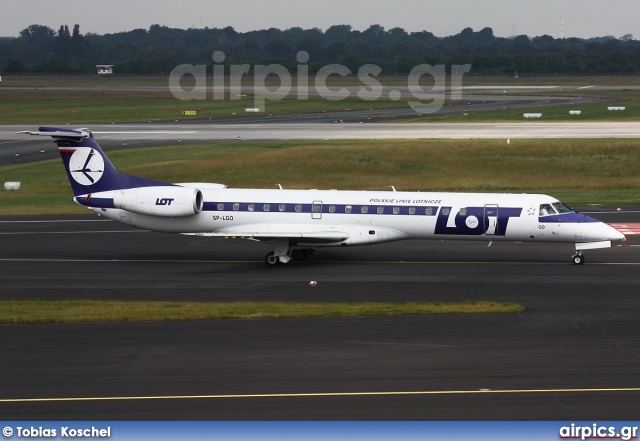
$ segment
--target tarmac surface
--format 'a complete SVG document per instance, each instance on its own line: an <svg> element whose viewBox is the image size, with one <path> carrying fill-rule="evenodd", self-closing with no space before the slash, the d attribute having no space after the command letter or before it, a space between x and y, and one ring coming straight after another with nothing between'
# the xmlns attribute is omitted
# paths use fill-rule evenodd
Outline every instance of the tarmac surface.
<svg viewBox="0 0 640 441"><path fill-rule="evenodd" d="M520 303L527 308L524 313L412 317L394 317L26 325L1 325L0 420L97 419L101 420L160 419L281 420L513 420L536 419L595 420L636 419L640 401L640 275L640 237L630 233L628 241L610 249L585 251L587 264L571 265L572 245L470 242L408 241L365 247L326 249L308 260L269 269L262 260L269 246L248 242L145 232L94 216L0 218L0 299L93 299L231 301L240 300L287 300L307 302L496 300ZM638 233L640 209L585 208L594 217Z"/></svg>

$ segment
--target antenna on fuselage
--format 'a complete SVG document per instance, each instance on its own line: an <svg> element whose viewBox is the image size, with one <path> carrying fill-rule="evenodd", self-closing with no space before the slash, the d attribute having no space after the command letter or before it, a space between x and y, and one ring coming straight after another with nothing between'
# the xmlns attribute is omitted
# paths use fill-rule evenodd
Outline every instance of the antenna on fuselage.
<svg viewBox="0 0 640 441"><path fill-rule="evenodd" d="M279 184L275 184L279 187L280 190L284 190L283 189L282 185L278 183Z"/></svg>
<svg viewBox="0 0 640 441"><path fill-rule="evenodd" d="M394 192L396 192L396 190L394 186L392 184L391 186L387 186L393 189L391 190Z"/></svg>

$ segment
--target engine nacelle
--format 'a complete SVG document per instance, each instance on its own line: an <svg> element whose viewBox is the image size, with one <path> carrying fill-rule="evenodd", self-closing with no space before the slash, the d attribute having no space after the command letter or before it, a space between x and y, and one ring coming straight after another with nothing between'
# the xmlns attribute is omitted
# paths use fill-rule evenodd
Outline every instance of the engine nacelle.
<svg viewBox="0 0 640 441"><path fill-rule="evenodd" d="M155 187L145 187L115 191L114 204L116 208L122 209L130 212L163 217L183 217L196 215L202 211L203 205L203 196L200 190L194 188L190 188L175 186L159 186Z"/></svg>

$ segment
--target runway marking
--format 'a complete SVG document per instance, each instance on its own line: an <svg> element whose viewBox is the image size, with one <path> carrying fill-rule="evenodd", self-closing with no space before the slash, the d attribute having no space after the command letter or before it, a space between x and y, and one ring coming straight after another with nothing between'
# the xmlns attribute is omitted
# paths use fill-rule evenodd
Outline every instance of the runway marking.
<svg viewBox="0 0 640 441"><path fill-rule="evenodd" d="M21 235L44 234L85 234L108 233L148 233L152 231L148 230L134 230L130 231L126 230L99 230L95 231L72 231L66 232L58 231L60 232L52 231L44 231L22 232L0 232L0 235Z"/></svg>
<svg viewBox="0 0 640 441"><path fill-rule="evenodd" d="M576 393L632 392L640 392L640 388L576 388L572 389L498 389L494 390L488 389L467 390L419 391L339 392L301 393L245 394L196 395L137 396L89 397L28 398L0 399L0 403L67 402L112 401L175 400L198 399L245 399L268 398L302 398L325 397L356 397L379 396L430 396L489 394L530 394L553 393L557 394Z"/></svg>
<svg viewBox="0 0 640 441"><path fill-rule="evenodd" d="M19 258L15 259L7 258L0 258L0 262L22 262L45 263L248 263L265 262L262 260L227 260L223 261L217 260L174 260L169 259L165 260L161 259L156 260L144 259L57 259Z"/></svg>
<svg viewBox="0 0 640 441"><path fill-rule="evenodd" d="M620 232L626 235L636 235L640 234L640 223L619 223L617 224L610 224L610 226L616 229Z"/></svg>
<svg viewBox="0 0 640 441"><path fill-rule="evenodd" d="M200 131L111 131L107 132L99 131L92 131L92 133L97 134L134 134L138 135L142 134L142 135L165 134L196 134Z"/></svg>
<svg viewBox="0 0 640 441"><path fill-rule="evenodd" d="M377 342L355 341L348 341L348 343L367 345L377 345L400 346L409 346L432 347L455 347L458 345L440 344L418 343L391 342Z"/></svg>
<svg viewBox="0 0 640 441"><path fill-rule="evenodd" d="M25 142L28 140L24 140L25 139L21 140L7 141L0 143L0 145L7 144L16 143Z"/></svg>
<svg viewBox="0 0 640 441"><path fill-rule="evenodd" d="M578 213L583 214L617 214L636 213L640 213L640 211L636 210L632 210L621 212L623 211L619 211L615 210L617 211L581 211Z"/></svg>
<svg viewBox="0 0 640 441"><path fill-rule="evenodd" d="M187 259L183 260L173 259L58 259L36 258L0 258L0 262L16 262L65 263L69 262L78 263L184 263L248 263L265 262L262 260L191 260ZM419 261L413 262L401 261L352 261L330 260L319 260L314 262L298 262L298 264L303 264L312 265L316 263L355 264L372 264L383 265L387 264L396 265L530 265L555 265L572 266L564 262L518 262L508 261L486 262L472 262L466 261L462 262L448 261ZM640 262L590 262L588 266L599 265L640 265Z"/></svg>
<svg viewBox="0 0 640 441"><path fill-rule="evenodd" d="M4 221L0 221L0 223L4 224L19 223L53 223L76 222L114 222L110 219L78 219L76 220L22 220Z"/></svg>

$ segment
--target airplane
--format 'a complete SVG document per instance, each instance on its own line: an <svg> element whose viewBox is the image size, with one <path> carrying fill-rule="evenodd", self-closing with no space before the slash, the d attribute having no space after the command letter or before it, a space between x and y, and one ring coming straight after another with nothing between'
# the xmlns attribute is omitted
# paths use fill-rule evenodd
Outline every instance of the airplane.
<svg viewBox="0 0 640 441"><path fill-rule="evenodd" d="M294 260L303 260L323 247L342 247L377 244L408 239L422 239L570 243L576 246L571 261L579 266L585 262L583 250L612 247L612 241L624 241L626 236L607 224L574 211L555 198L541 194L521 194L414 192L379 191L297 190L273 189L233 189L219 183L166 183L125 174L118 171L102 150L88 128L75 129L40 127L38 131L24 131L19 133L50 136L57 145L73 190L75 202L100 215L135 227L162 232L211 237L240 238L272 244L275 248L265 256L265 262L272 267Z"/></svg>

